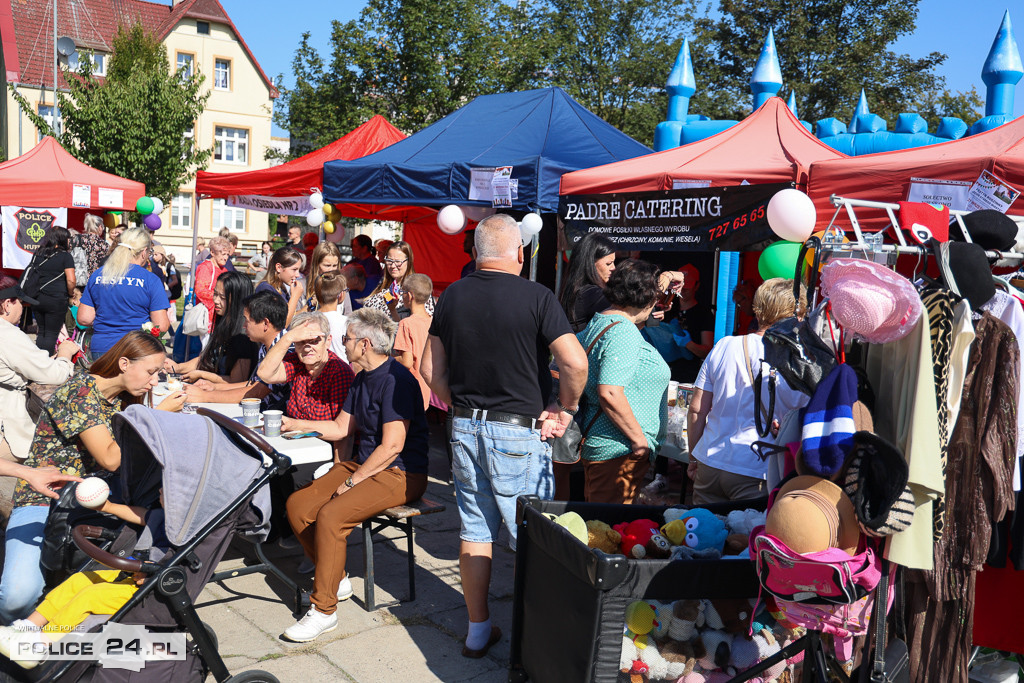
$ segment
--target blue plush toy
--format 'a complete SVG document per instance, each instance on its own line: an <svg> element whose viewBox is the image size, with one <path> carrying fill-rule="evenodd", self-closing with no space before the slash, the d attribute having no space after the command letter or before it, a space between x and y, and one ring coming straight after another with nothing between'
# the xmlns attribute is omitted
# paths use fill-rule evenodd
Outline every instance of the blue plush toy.
<svg viewBox="0 0 1024 683"><path fill-rule="evenodd" d="M725 522L715 514L706 509L698 508L687 510L675 508L669 508L665 513L666 524L663 528L663 534L671 540L674 545L684 545L693 550L713 549L722 552L728 535ZM686 526L684 534L680 524L675 524L677 520Z"/></svg>

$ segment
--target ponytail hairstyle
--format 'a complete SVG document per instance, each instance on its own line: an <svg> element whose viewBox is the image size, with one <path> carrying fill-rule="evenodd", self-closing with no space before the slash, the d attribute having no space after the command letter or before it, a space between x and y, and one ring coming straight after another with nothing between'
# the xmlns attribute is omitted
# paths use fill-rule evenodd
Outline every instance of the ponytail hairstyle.
<svg viewBox="0 0 1024 683"><path fill-rule="evenodd" d="M121 372L119 361L122 357L135 361L151 355L160 354L166 355L166 351L162 343L150 334L140 329L128 332L109 350L93 362L88 371L92 376L109 379L119 376ZM144 396L133 396L126 391L120 395L122 411L130 404L139 404L143 402Z"/></svg>
<svg viewBox="0 0 1024 683"><path fill-rule="evenodd" d="M280 264L282 268L287 268L302 262L303 258L296 249L286 246L275 251L269 262L265 281L272 286L275 291L283 292L283 283L276 271L276 266Z"/></svg>
<svg viewBox="0 0 1024 683"><path fill-rule="evenodd" d="M98 284L110 284L117 283L128 271L133 261L142 252L150 248L152 241L150 231L143 227L136 227L125 230L120 236L117 244L113 249L102 267L101 276Z"/></svg>

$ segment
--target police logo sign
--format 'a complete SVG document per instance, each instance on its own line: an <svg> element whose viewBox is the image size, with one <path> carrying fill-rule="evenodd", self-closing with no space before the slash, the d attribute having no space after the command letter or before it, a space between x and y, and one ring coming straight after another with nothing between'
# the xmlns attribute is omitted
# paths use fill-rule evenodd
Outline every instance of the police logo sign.
<svg viewBox="0 0 1024 683"><path fill-rule="evenodd" d="M2 242L2 264L4 268L22 269L27 266L32 257L44 242L48 230L53 226L67 226L67 209L63 207L30 207L14 205L1 207L3 237Z"/></svg>
<svg viewBox="0 0 1024 683"><path fill-rule="evenodd" d="M48 210L25 209L21 208L14 211L14 216L17 222L17 235L16 239L18 247L33 254L41 245L48 229L53 225L57 217Z"/></svg>

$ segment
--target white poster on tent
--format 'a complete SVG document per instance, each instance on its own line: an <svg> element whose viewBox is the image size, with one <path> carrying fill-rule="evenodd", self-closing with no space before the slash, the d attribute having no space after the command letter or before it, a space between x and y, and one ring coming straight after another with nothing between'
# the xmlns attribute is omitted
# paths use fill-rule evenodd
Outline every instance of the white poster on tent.
<svg viewBox="0 0 1024 683"><path fill-rule="evenodd" d="M98 187L98 207L105 208L119 209L123 208L123 190Z"/></svg>
<svg viewBox="0 0 1024 683"><path fill-rule="evenodd" d="M91 203L91 185L85 184L73 184L72 201L72 206L76 208L89 208Z"/></svg>
<svg viewBox="0 0 1024 683"><path fill-rule="evenodd" d="M255 195L230 195L227 199L228 206L260 211L282 215L304 216L313 208L309 201L309 197L304 195L300 196L279 197Z"/></svg>
<svg viewBox="0 0 1024 683"><path fill-rule="evenodd" d="M473 201L480 201L493 202L495 195L493 182L497 168L491 166L486 168L473 168L470 172L470 185L468 189L468 200ZM508 177L508 188L511 199L518 199L518 179Z"/></svg>
<svg viewBox="0 0 1024 683"><path fill-rule="evenodd" d="M968 196L966 210L971 211L986 209L992 209L1005 213L1021 193L1003 180L984 169L977 180L971 187Z"/></svg>
<svg viewBox="0 0 1024 683"><path fill-rule="evenodd" d="M943 205L953 210L965 210L968 203L968 196L971 186L970 181L962 181L922 178L912 177L910 183L906 201Z"/></svg>
<svg viewBox="0 0 1024 683"><path fill-rule="evenodd" d="M2 236L3 268L24 269L29 263L34 253L42 244L48 229L54 225L67 227L67 208L35 208L15 206L3 206L0 210L2 214Z"/></svg>

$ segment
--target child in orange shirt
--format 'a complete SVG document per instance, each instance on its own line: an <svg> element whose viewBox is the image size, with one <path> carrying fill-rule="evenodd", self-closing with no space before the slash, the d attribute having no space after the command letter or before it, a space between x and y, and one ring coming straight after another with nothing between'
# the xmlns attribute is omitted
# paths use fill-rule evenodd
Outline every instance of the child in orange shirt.
<svg viewBox="0 0 1024 683"><path fill-rule="evenodd" d="M423 274L417 273L407 277L403 282L402 304L412 312L410 316L400 321L392 353L400 363L409 369L419 382L423 396L425 409L429 407L431 392L420 373L420 362L427 339L432 318L426 311L425 305L432 293L433 285L429 277Z"/></svg>

